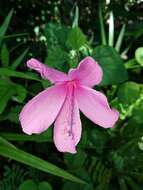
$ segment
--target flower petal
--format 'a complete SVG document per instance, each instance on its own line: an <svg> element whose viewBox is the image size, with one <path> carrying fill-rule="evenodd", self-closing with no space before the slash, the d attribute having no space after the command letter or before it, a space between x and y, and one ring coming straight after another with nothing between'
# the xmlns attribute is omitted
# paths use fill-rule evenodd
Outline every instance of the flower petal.
<svg viewBox="0 0 143 190"><path fill-rule="evenodd" d="M20 121L24 132L30 135L33 133L40 133L44 131L53 123L59 112L65 99L66 95L66 90L65 86L61 85L57 85L49 88L43 91L36 96L26 104L20 114Z"/></svg>
<svg viewBox="0 0 143 190"><path fill-rule="evenodd" d="M87 87L80 86L80 87L76 89L76 96L78 103L78 105L80 109L90 120L99 125L102 127L107 128L113 127L115 123L118 119L119 115L118 111L110 108L106 97L105 96L105 95L95 90L91 89Z"/></svg>
<svg viewBox="0 0 143 190"><path fill-rule="evenodd" d="M103 73L101 68L97 62L91 57L87 57L81 61L77 69L71 69L69 72L69 76L73 81L73 79L77 79L78 80L80 84L91 87L95 85L100 83L102 79Z"/></svg>
<svg viewBox="0 0 143 190"><path fill-rule="evenodd" d="M79 111L75 97L73 88L72 90L71 88L67 94L67 96L60 113L59 114L55 122L54 129L54 141L56 146L59 151L64 152L76 153L76 149L75 147L78 143L80 139L81 135L81 124Z"/></svg>
<svg viewBox="0 0 143 190"><path fill-rule="evenodd" d="M68 76L64 73L52 68L48 67L47 65L43 64L37 60L33 58L31 59L27 62L27 66L30 68L35 70L39 72L43 78L50 80L53 83L62 82L68 80Z"/></svg>

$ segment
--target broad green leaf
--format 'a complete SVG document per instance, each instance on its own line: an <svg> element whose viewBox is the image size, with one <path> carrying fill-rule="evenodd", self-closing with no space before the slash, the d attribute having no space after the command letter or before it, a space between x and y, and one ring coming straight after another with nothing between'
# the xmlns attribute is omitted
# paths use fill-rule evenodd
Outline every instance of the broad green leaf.
<svg viewBox="0 0 143 190"><path fill-rule="evenodd" d="M133 112L132 113L132 119L138 123L138 124L142 124L143 122L143 104L140 105L134 108ZM140 133L140 130L139 131Z"/></svg>
<svg viewBox="0 0 143 190"><path fill-rule="evenodd" d="M86 44L86 38L82 31L81 31L79 27L75 27L74 29L73 27L69 33L67 41L67 45L73 49L75 50L79 50L80 47Z"/></svg>
<svg viewBox="0 0 143 190"><path fill-rule="evenodd" d="M44 35L46 36L49 49L50 48L52 48L59 45L63 47L66 47L65 42L66 42L69 31L69 28L68 27L57 23L51 23L53 22L49 23L48 23L45 28Z"/></svg>
<svg viewBox="0 0 143 190"><path fill-rule="evenodd" d="M102 79L101 85L111 85L120 83L126 81L128 77L127 72L124 66L124 64L121 58L120 59L120 55L116 52L114 48L107 46L97 46L94 50L92 55L95 59L101 66L103 70L103 81Z"/></svg>
<svg viewBox="0 0 143 190"><path fill-rule="evenodd" d="M33 182L35 181L29 180L24 181L19 187L18 190L38 190L37 185Z"/></svg>
<svg viewBox="0 0 143 190"><path fill-rule="evenodd" d="M29 48L27 48L16 60L12 63L11 68L14 70L17 68L24 58L28 52Z"/></svg>
<svg viewBox="0 0 143 190"><path fill-rule="evenodd" d="M136 49L135 53L135 57L138 63L142 66L143 66L143 47L140 47Z"/></svg>
<svg viewBox="0 0 143 190"><path fill-rule="evenodd" d="M117 95L119 102L123 103L121 104L125 104L129 105L135 102L140 96L140 88L138 84L134 82L128 81L130 82L127 82L121 85L118 90Z"/></svg>
<svg viewBox="0 0 143 190"><path fill-rule="evenodd" d="M3 38L8 28L13 12L13 8L8 14L3 23L0 27L0 46L2 42L1 37Z"/></svg>
<svg viewBox="0 0 143 190"><path fill-rule="evenodd" d="M38 190L52 190L52 187L48 182L44 181L40 183L38 187Z"/></svg>
<svg viewBox="0 0 143 190"><path fill-rule="evenodd" d="M6 45L7 44L3 44L1 51L1 62L4 67L7 67L9 64L9 52Z"/></svg>
<svg viewBox="0 0 143 190"><path fill-rule="evenodd" d="M64 70L66 69L64 68L68 68L68 65L67 65L69 58L67 53L60 47L54 47L56 48L49 49L48 54L48 56L46 60L45 61L45 62L48 66L55 67L58 69L63 71Z"/></svg>
<svg viewBox="0 0 143 190"><path fill-rule="evenodd" d="M32 73L28 72L26 73L15 71L11 69L5 68L0 68L0 76L13 77L21 78L31 80L39 81L42 82L40 81L42 80L38 79L37 74L36 76Z"/></svg>
<svg viewBox="0 0 143 190"><path fill-rule="evenodd" d="M8 158L13 159L17 161L25 164L29 166L33 167L42 171L47 172L54 175L67 179L71 181L83 184L86 184L86 182L65 171L54 165L46 161L35 156L31 154L16 148L12 148L8 146L1 144L0 147L0 155Z"/></svg>

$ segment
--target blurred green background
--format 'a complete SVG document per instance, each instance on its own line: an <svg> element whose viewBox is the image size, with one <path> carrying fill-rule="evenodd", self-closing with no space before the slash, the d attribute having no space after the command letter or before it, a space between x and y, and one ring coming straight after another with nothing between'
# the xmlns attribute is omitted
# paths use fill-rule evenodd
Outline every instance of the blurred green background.
<svg viewBox="0 0 143 190"><path fill-rule="evenodd" d="M0 169L0 190L106 190L143 190L143 2L140 0L101 0L97 1L89 0L78 1L70 0L1 0L0 3ZM120 114L120 118L115 127L111 129L104 129L97 126L90 121L81 114L83 132L81 141L78 145L77 154L60 153L55 148L52 137L52 127L42 134L29 136L22 133L18 117L20 111L27 101L45 88L51 85L50 82L41 79L39 75L27 68L25 63L29 58L34 57L40 60L49 66L57 69L66 72L71 68L77 66L80 60L89 55L96 59L102 67L104 74L101 84L95 88L105 93L107 96L111 106L119 110Z"/></svg>

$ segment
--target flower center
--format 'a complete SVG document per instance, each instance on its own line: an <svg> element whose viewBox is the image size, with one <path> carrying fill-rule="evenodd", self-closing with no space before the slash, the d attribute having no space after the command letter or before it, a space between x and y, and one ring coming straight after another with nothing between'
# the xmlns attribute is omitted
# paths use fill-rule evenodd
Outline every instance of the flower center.
<svg viewBox="0 0 143 190"><path fill-rule="evenodd" d="M67 85L71 87L76 87L78 83L78 81L76 80L71 80L67 82Z"/></svg>

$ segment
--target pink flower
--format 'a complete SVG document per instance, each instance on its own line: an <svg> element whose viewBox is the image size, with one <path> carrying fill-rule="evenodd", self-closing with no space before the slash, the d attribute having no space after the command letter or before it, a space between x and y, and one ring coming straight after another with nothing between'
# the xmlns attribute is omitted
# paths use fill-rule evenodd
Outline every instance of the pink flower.
<svg viewBox="0 0 143 190"><path fill-rule="evenodd" d="M102 127L107 128L113 127L115 123L118 119L119 115L118 111L110 108L106 97L102 93L92 89L93 86L99 84L102 79L102 70L100 66L91 57L87 57L81 61L79 65L76 69L70 69L68 74L59 71L51 68L41 63L35 59L31 59L27 62L27 66L39 72L43 78L50 80L50 81L56 85L48 88L40 93L27 103L24 107L20 114L20 119L22 127L24 132L30 135L34 133L38 134L44 132L55 120L54 127L54 142L56 146L59 151L64 152L76 153L76 146L80 140L81 136L81 123L80 118L79 109L92 121L98 125Z"/></svg>

